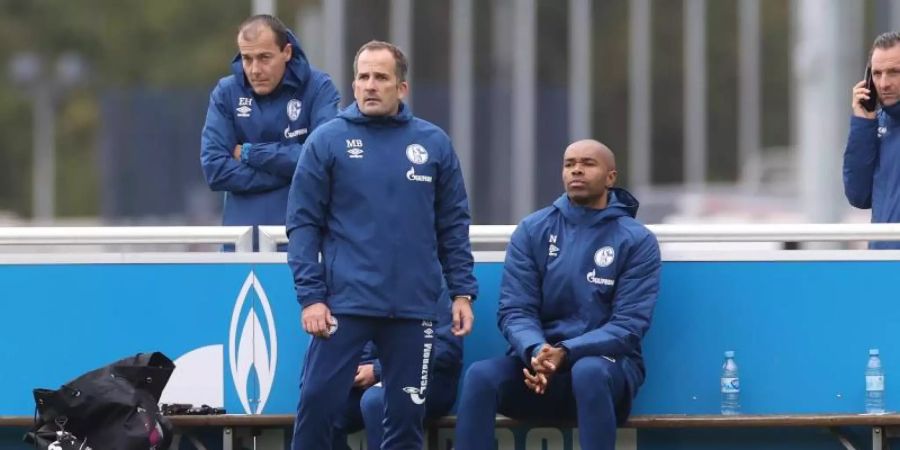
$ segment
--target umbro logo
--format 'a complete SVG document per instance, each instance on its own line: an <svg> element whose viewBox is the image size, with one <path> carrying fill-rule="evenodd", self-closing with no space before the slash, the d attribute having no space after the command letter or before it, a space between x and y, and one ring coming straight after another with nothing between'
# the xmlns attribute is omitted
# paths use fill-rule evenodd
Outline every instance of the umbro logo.
<svg viewBox="0 0 900 450"><path fill-rule="evenodd" d="M363 142L361 139L346 139L346 144L347 152L350 158L357 159L363 158L364 155Z"/></svg>

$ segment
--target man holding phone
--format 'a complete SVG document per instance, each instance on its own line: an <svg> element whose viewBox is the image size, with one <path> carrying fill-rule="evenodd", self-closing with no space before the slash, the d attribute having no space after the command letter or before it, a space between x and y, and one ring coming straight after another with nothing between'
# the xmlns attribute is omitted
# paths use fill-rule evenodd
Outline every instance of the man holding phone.
<svg viewBox="0 0 900 450"><path fill-rule="evenodd" d="M843 177L845 194L851 205L863 209L872 209L872 223L900 223L900 102L900 32L889 32L878 36L873 44L865 79L853 86L851 106L853 111L848 139L844 154ZM900 241L871 241L868 247L874 249L900 249Z"/></svg>

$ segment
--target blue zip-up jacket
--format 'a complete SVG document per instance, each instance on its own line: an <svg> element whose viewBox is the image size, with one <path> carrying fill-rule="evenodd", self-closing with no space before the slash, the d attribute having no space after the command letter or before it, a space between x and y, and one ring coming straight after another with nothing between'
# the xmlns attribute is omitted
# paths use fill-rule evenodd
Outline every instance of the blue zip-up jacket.
<svg viewBox="0 0 900 450"><path fill-rule="evenodd" d="M531 214L520 222L512 236L507 251L500 291L498 326L510 345L510 353L519 357L529 368L532 353L544 343L564 346L568 351L568 365L585 356L604 356L621 361L632 397L643 382L645 373L640 343L649 328L659 289L660 253L656 238L648 229L634 219L638 206L637 200L624 189L612 188L608 195L608 206L600 210L573 205L565 193L548 207ZM624 420L630 408L630 402L624 402L623 411L619 411L618 418Z"/></svg>
<svg viewBox="0 0 900 450"><path fill-rule="evenodd" d="M311 67L292 32L288 37L292 48L292 57L288 64L281 82L272 93L264 96L255 95L243 72L240 54L231 63L232 74L220 80L212 92L206 119L201 138L201 165L207 182L212 190L226 192L222 225L283 225L290 183L304 142L311 131L336 116L339 99L339 95L329 76ZM240 162L231 156L235 146L243 144Z"/></svg>
<svg viewBox="0 0 900 450"><path fill-rule="evenodd" d="M452 385L457 385L461 372L463 356L463 338L452 334L452 302L446 290L443 290L437 305L437 318L435 330L436 342L434 348L434 353L432 366L432 372L435 377L441 377ZM369 342L364 349L360 364L372 363L377 381L381 381L381 366L378 356L378 351L373 342Z"/></svg>
<svg viewBox="0 0 900 450"><path fill-rule="evenodd" d="M856 208L872 210L871 223L900 223L900 103L879 110L876 120L851 116L850 130L844 156L843 170L844 190L849 203ZM874 249L900 249L900 241L871 241L868 247Z"/></svg>
<svg viewBox="0 0 900 450"><path fill-rule="evenodd" d="M370 117L362 114L354 103L342 111L336 119L314 131L306 143L291 186L287 212L288 260L293 272L298 300L303 307L325 301L332 313L396 318L435 319L435 304L440 294L442 271L451 296L477 293L469 236L470 217L466 192L458 160L447 135L438 126L414 117L403 103L397 115L388 117Z"/></svg>

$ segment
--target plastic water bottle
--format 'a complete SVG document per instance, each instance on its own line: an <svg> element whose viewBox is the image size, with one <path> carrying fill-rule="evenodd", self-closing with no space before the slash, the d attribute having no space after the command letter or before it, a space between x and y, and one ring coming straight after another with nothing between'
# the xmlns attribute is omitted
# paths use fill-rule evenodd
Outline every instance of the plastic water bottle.
<svg viewBox="0 0 900 450"><path fill-rule="evenodd" d="M738 371L738 367L734 359L734 351L727 351L724 353L725 359L722 369L721 380L721 413L724 415L735 415L740 413L740 385Z"/></svg>
<svg viewBox="0 0 900 450"><path fill-rule="evenodd" d="M866 392L865 409L867 414L885 414L884 384L884 373L878 349L870 349L868 362L866 368Z"/></svg>

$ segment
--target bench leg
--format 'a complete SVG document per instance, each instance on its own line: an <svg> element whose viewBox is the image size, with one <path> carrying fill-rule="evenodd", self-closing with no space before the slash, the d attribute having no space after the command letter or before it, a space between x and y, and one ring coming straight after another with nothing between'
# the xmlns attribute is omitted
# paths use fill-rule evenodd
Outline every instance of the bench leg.
<svg viewBox="0 0 900 450"><path fill-rule="evenodd" d="M884 450L885 448L886 440L884 434L884 429L879 426L873 426L872 429L872 450Z"/></svg>
<svg viewBox="0 0 900 450"><path fill-rule="evenodd" d="M232 427L225 427L223 430L223 435L222 450L233 450L233 445L234 435Z"/></svg>
<svg viewBox="0 0 900 450"><path fill-rule="evenodd" d="M856 450L856 448L853 444L844 434L838 427L828 427L829 431L837 438L845 449L850 450Z"/></svg>
<svg viewBox="0 0 900 450"><path fill-rule="evenodd" d="M425 428L425 433L426 449L431 450L438 450L439 445L438 442L438 428L429 426Z"/></svg>

